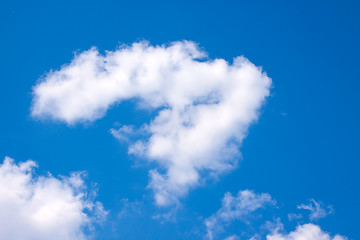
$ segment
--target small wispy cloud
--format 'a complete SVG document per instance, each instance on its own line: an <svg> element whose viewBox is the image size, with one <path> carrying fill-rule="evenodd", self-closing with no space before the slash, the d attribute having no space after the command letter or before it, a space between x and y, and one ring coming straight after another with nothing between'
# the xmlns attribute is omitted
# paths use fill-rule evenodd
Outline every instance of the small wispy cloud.
<svg viewBox="0 0 360 240"><path fill-rule="evenodd" d="M267 206L275 206L276 202L269 194L265 193L257 194L252 191L248 190L238 191L238 195L234 196L230 193L226 193L222 201L222 206L215 214L204 220L204 223L207 229L207 239L214 239L216 233L223 230L223 225L229 224L234 221L242 221L247 223L250 215L257 210L263 208Z"/></svg>
<svg viewBox="0 0 360 240"><path fill-rule="evenodd" d="M240 237L236 235L232 235L228 237L223 240L240 240Z"/></svg>
<svg viewBox="0 0 360 240"><path fill-rule="evenodd" d="M291 221L302 219L303 217L301 213L299 214L293 213L289 213L288 216L288 220Z"/></svg>
<svg viewBox="0 0 360 240"><path fill-rule="evenodd" d="M175 222L178 220L176 219L178 208L176 207L177 208L173 208L165 212L159 213L156 214L152 216L152 219L156 220L163 224L163 223L168 222Z"/></svg>
<svg viewBox="0 0 360 240"><path fill-rule="evenodd" d="M122 207L121 208L120 212L118 213L118 217L124 219L124 218L128 218L129 216L138 215L142 214L143 210L142 211L143 206L143 203L139 201L130 201L129 199L125 198L123 199L121 199L120 203Z"/></svg>
<svg viewBox="0 0 360 240"><path fill-rule="evenodd" d="M332 206L331 205L327 206L323 206L325 205L321 202L320 201L318 202L313 199L311 199L308 204L302 204L297 206L298 209L301 209L310 211L309 218L311 221L320 219L325 217L329 215L334 213L334 210Z"/></svg>
<svg viewBox="0 0 360 240"><path fill-rule="evenodd" d="M113 128L110 129L110 133L118 140L121 142L125 143L129 143L131 138L134 134L135 133L135 129L134 126L123 125L117 129Z"/></svg>

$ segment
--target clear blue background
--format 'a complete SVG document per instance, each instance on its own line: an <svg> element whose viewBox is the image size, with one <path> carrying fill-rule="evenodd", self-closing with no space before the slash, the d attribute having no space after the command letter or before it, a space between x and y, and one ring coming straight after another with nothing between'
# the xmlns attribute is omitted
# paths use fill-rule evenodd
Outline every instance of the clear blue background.
<svg viewBox="0 0 360 240"><path fill-rule="evenodd" d="M291 231L296 223L286 223L286 213L297 211L295 206L312 198L334 206L336 213L318 222L324 230L345 235L352 239L360 239L359 223L360 207L359 100L360 6L359 1L122 1L15 1L3 0L0 4L0 64L1 72L0 91L0 157L10 156L18 161L33 159L39 163L39 175L48 171L55 175L67 175L70 171L87 170L89 182L98 183L99 192L98 199L111 211L109 223L97 229L99 239L199 239L202 233L201 217L208 217L220 207L220 200L226 191L234 193L241 189L252 189L258 192L268 192L277 200L280 208L276 213ZM214 182L193 191L182 201L183 207L178 211L176 222L161 223L150 217L160 211L153 205L151 193L146 187L148 179L146 166L135 166L134 159L128 157L126 146L119 143L108 132L118 122L124 124L139 124L150 119L150 113L133 110L133 103L127 102L110 110L105 118L86 126L79 125L70 127L60 123L36 121L30 117L31 89L41 75L71 61L74 52L86 50L95 45L102 51L112 50L122 43L128 44L143 39L149 40L153 45L184 39L196 41L208 52L211 58L224 58L231 61L233 57L243 55L265 70L273 80L274 85L271 94L258 122L251 127L242 147L243 159L238 169ZM141 201L142 214L124 219L117 216L123 205L122 198ZM229 230L238 233L243 225Z"/></svg>

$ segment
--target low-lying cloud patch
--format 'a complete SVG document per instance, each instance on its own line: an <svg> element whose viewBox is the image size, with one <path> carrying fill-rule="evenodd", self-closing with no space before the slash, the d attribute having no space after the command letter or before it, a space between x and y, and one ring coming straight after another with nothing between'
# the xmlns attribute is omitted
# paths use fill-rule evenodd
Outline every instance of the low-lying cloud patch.
<svg viewBox="0 0 360 240"><path fill-rule="evenodd" d="M250 190L244 190L239 192L235 197L230 193L226 193L222 200L221 206L214 214L202 221L206 228L206 233L205 238L210 240L223 239L226 234L228 237L224 239L242 239L257 240L263 239L272 240L347 240L347 237L337 234L333 235L321 229L319 225L309 222L299 221L294 231L287 232L280 218L272 214L272 220L268 220L264 219L261 212L267 207L273 207L274 210L279 209L276 205L276 200L267 193L256 193ZM308 205L300 205L297 209L315 210L311 213L318 212L321 207L320 203L312 199L310 203L311 207ZM237 222L242 222L247 224L241 228L236 228L236 234L229 229ZM302 215L292 214L288 214L289 221L302 219ZM253 216L257 216L262 222L255 222ZM319 218L310 217L310 222ZM322 218L327 215L320 214Z"/></svg>
<svg viewBox="0 0 360 240"><path fill-rule="evenodd" d="M103 208L101 202L95 202L93 193L87 191L86 186L83 180L83 172L72 173L69 177L56 178L50 175L44 176L37 176L32 173L37 164L33 161L27 161L22 163L16 164L13 159L6 157L0 167L0 239L23 240L65 240L84 240L89 238L89 234L95 223L102 222L105 218L107 213Z"/></svg>
<svg viewBox="0 0 360 240"><path fill-rule="evenodd" d="M281 233L277 232L267 235L266 238L268 240L347 240L347 238L343 236L339 235L332 236L328 233L322 230L319 226L312 223L307 223L309 224L305 224L297 226L295 230L287 234L288 233Z"/></svg>

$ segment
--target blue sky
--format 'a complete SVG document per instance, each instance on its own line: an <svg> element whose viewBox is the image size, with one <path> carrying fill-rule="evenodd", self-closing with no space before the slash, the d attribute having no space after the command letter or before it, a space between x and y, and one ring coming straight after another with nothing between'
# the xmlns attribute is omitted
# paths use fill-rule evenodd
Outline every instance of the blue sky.
<svg viewBox="0 0 360 240"><path fill-rule="evenodd" d="M61 224L71 235L70 239L209 239L209 231L213 232L213 239L249 239L254 236L258 239L286 237L292 239L289 233L300 234L296 227L320 227L324 234L345 236L349 239L358 239L360 235L357 224L360 212L359 175L359 89L358 64L360 32L359 2L353 1L194 1L75 1L50 2L46 1L2 1L0 8L2 68L0 104L2 115L0 122L0 158L14 158L12 177L29 176L31 167L25 171L15 166L30 159L39 164L25 188L35 189L42 176L48 180L57 179L62 187L55 187L49 183L46 195L58 190L59 196L67 195L60 189L68 189L74 198L74 203L81 204L80 213L86 213L88 217L79 221L77 230ZM184 76L200 86L185 83L176 88L180 101L190 91L195 91L194 96L206 86L201 80L210 81L214 67L209 63L215 59L222 59L232 66L235 57L243 56L249 60L240 67L234 67L234 71L253 66L258 75L250 76L260 87L247 89L240 85L250 95L249 99L241 99L231 113L247 109L259 119L247 122L240 116L234 118L235 123L223 127L229 134L216 135L235 142L237 153L222 154L231 147L218 144L213 148L199 147L219 153L238 163L221 172L225 159L204 153L200 156L204 163L196 168L200 181L191 180L191 168L178 172L190 182L181 186L179 178L171 182L168 178L163 184L170 204L163 204L155 199L159 191L151 182L150 169L156 169L162 174L178 163L176 157L186 152L180 143L176 150L154 155L128 154L128 148L139 140L148 143L149 137L162 133L141 129L166 109L176 109L176 103L170 101L156 105L157 96L167 97L165 90L177 82L177 75L170 71L169 80L166 76L154 92L146 92L149 87L139 86L127 89L134 94L122 101L115 100L107 104L102 115L90 116L82 113L93 107L91 100L77 99L82 93L80 88L69 86L56 99L51 93L59 88L55 83L38 94L34 87L56 78L51 72L62 72L73 59L93 47L98 49L100 61L110 51L124 55L124 62L132 62L123 54L122 49L132 49L132 44L141 42L143 49L139 52L151 63L157 62L160 57L148 50L155 46L172 56L171 47L178 41L179 52L189 56L189 43L196 48L195 53L207 53L208 57L176 63L183 69L194 65L194 72L184 70ZM28 239L42 239L24 220L23 225L4 225L2 231L8 239L26 239L15 235L9 230L17 227L29 232ZM227 69L219 79L214 78L214 89L225 97L232 93L221 89L232 89L231 75ZM110 129L118 130L125 126L132 126L127 140L120 141L112 134ZM226 220L220 216L228 213L221 202L227 196L234 203L232 217ZM10 178L1 177L0 185L6 186L1 192L4 196L16 188ZM22 219L24 209L16 205L16 214L1 214L0 223L11 215ZM86 171L86 177L61 178L77 171ZM87 192L88 199L78 202L74 196L79 192ZM48 104L35 114L33 108L40 105L36 97ZM63 80L84 82L84 77L66 76ZM99 90L96 106L109 95ZM246 193L253 197L245 210L243 205ZM205 223L211 219L219 229L209 229ZM192 166L198 161L184 155L184 159ZM96 202L101 203L100 216L94 213ZM140 107L140 99L157 106ZM273 83L267 86L267 77L255 66L260 66ZM71 180L85 178L80 188ZM197 62L202 62L207 70L198 70ZM219 126L212 119L208 117L209 126ZM181 130L176 124L170 127L178 134ZM211 127L201 133L212 133L215 128ZM49 228L46 237L57 233ZM296 214L298 219L289 219L288 214ZM86 102L77 109L73 103ZM231 132L242 136L235 140ZM141 69L135 60L134 70ZM216 169L208 170L214 164L218 164ZM93 203L92 211L88 206L89 201ZM96 198L90 195L93 191L97 192ZM161 122L156 127L165 129ZM203 105L212 104L209 99ZM68 98L74 102L67 105ZM75 64L74 68L85 69ZM67 112L74 106L74 112Z"/></svg>

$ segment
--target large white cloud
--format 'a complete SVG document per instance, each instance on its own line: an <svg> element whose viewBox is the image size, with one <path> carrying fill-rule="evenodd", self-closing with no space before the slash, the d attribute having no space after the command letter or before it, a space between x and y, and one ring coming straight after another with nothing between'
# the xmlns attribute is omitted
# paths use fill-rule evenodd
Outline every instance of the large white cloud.
<svg viewBox="0 0 360 240"><path fill-rule="evenodd" d="M82 177L82 173L74 173L69 177L56 178L50 175L46 176L34 176L33 169L37 164L32 161L28 161L18 164L14 163L13 159L6 157L4 161L0 166L0 239L23 240L83 240L88 238L84 231L93 225L94 222L103 220L106 214L101 204L93 201L91 196L87 192Z"/></svg>
<svg viewBox="0 0 360 240"><path fill-rule="evenodd" d="M235 167L239 156L238 148L246 134L249 126L258 116L258 111L269 92L271 81L261 70L243 57L234 58L232 65L223 59L208 60L206 54L193 41L173 42L167 46L152 46L145 42L134 43L132 46L119 48L102 56L95 47L77 55L69 65L65 65L56 71L52 71L33 88L34 96L32 110L32 116L40 118L50 118L71 124L90 121L103 117L109 107L128 99L136 99L139 106L158 111L158 115L141 130L148 134L146 138L130 144L129 153L136 154L157 163L159 168L150 171L151 181L149 185L155 192L156 204L165 205L176 202L178 198L184 195L192 188L202 183L202 176L217 175ZM130 133L135 129L124 127L117 132L113 128L112 133L120 139L129 139L123 135Z"/></svg>

